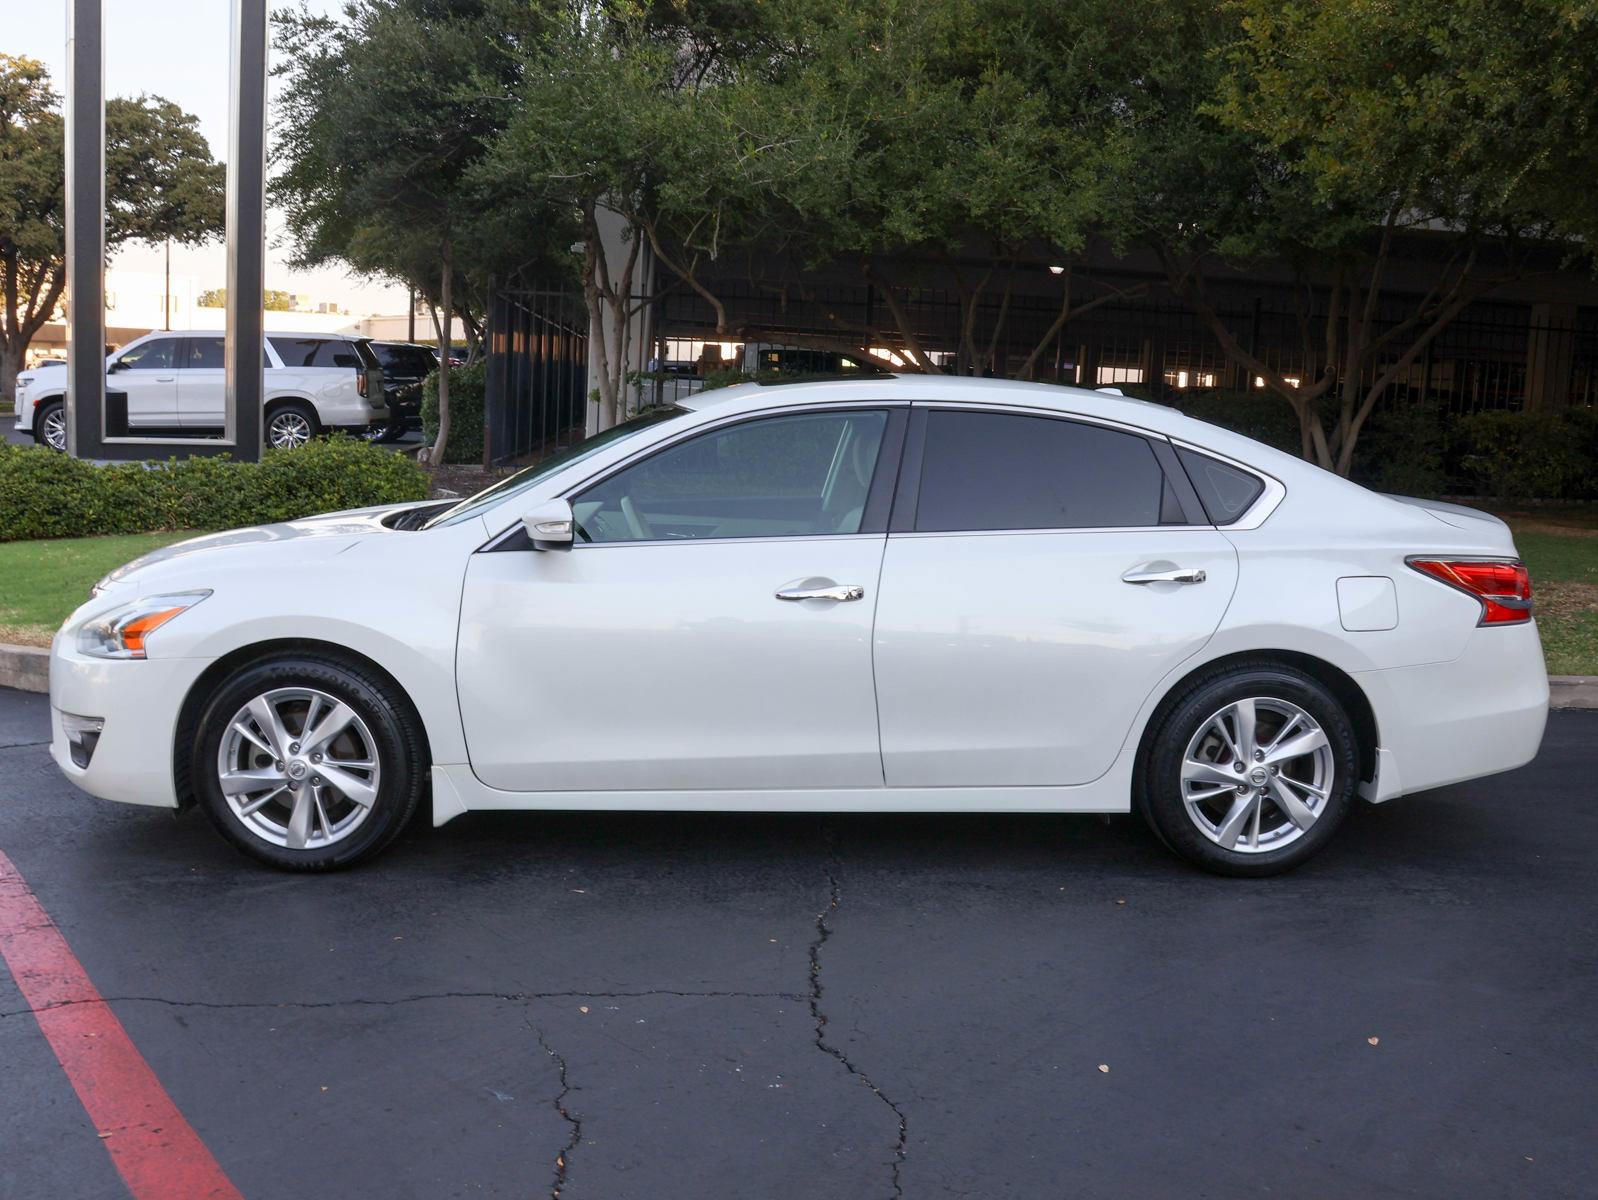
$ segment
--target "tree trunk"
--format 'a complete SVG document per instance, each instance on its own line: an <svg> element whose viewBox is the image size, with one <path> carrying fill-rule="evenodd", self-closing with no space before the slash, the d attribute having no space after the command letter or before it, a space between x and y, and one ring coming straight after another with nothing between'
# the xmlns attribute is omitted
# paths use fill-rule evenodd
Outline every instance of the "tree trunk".
<svg viewBox="0 0 1598 1200"><path fill-rule="evenodd" d="M451 422L449 399L449 387L451 368L451 332L453 325L451 286L452 265L449 246L446 241L441 260L440 304L430 307L438 339L440 362L439 366L438 395L439 422L436 439L428 454L428 465L435 467L442 465L445 461ZM439 313L441 308L443 315L442 324Z"/></svg>
<svg viewBox="0 0 1598 1200"><path fill-rule="evenodd" d="M0 398L14 401L16 388L16 376L20 373L23 351L13 348L9 337L0 337ZM20 419L22 414L18 411L17 415Z"/></svg>

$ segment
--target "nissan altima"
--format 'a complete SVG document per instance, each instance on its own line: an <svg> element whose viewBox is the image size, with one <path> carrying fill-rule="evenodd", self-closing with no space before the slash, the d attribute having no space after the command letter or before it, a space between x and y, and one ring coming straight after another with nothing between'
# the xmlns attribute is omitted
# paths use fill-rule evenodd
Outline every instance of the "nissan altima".
<svg viewBox="0 0 1598 1200"><path fill-rule="evenodd" d="M1549 697L1526 571L1503 522L1469 508L1377 494L1258 443L1153 404L1081 389L951 378L901 377L718 390L642 414L461 501L354 511L195 538L135 561L108 575L54 637L51 665L54 759L76 785L102 798L173 809L195 804L238 849L280 868L315 870L349 865L380 852L424 806L435 824L479 810L600 809L1141 814L1163 844L1197 865L1223 874L1264 876L1304 862L1331 839L1351 807L1513 768L1536 755Z"/></svg>

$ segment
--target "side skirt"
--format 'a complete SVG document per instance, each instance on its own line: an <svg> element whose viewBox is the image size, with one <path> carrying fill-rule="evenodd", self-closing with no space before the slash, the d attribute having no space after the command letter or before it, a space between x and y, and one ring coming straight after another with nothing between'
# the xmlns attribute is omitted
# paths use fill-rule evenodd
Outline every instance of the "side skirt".
<svg viewBox="0 0 1598 1200"><path fill-rule="evenodd" d="M432 769L434 826L441 825L467 811L524 811L533 810L940 813L963 812L1023 813L1129 813L1134 752L1124 749L1110 770L1091 783L1069 786L967 788L904 788L724 790L692 791L510 792L487 787L476 778L467 764L435 765Z"/></svg>

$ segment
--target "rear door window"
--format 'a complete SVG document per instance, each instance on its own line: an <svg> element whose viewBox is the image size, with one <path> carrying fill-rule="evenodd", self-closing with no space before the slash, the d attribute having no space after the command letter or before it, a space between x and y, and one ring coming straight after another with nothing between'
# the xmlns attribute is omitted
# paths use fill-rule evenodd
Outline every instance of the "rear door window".
<svg viewBox="0 0 1598 1200"><path fill-rule="evenodd" d="M224 339L220 337L192 337L185 340L185 351L180 366L186 369L223 369L225 364L224 359Z"/></svg>
<svg viewBox="0 0 1598 1200"><path fill-rule="evenodd" d="M1179 504L1147 439L1137 434L1064 419L992 412L931 410L927 417L915 531L977 531L1066 528L1142 527L1184 523Z"/></svg>

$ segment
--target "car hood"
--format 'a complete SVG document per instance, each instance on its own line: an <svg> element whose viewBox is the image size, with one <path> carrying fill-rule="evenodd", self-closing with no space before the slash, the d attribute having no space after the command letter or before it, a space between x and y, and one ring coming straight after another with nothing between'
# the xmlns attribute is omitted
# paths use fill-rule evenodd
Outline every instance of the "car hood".
<svg viewBox="0 0 1598 1200"><path fill-rule="evenodd" d="M236 529L189 539L155 550L113 570L96 585L96 593L135 582L142 593L172 583L204 585L190 577L214 569L249 568L268 563L320 561L342 554L368 537L393 534L382 519L392 513L416 506L416 501L337 512L286 522Z"/></svg>

